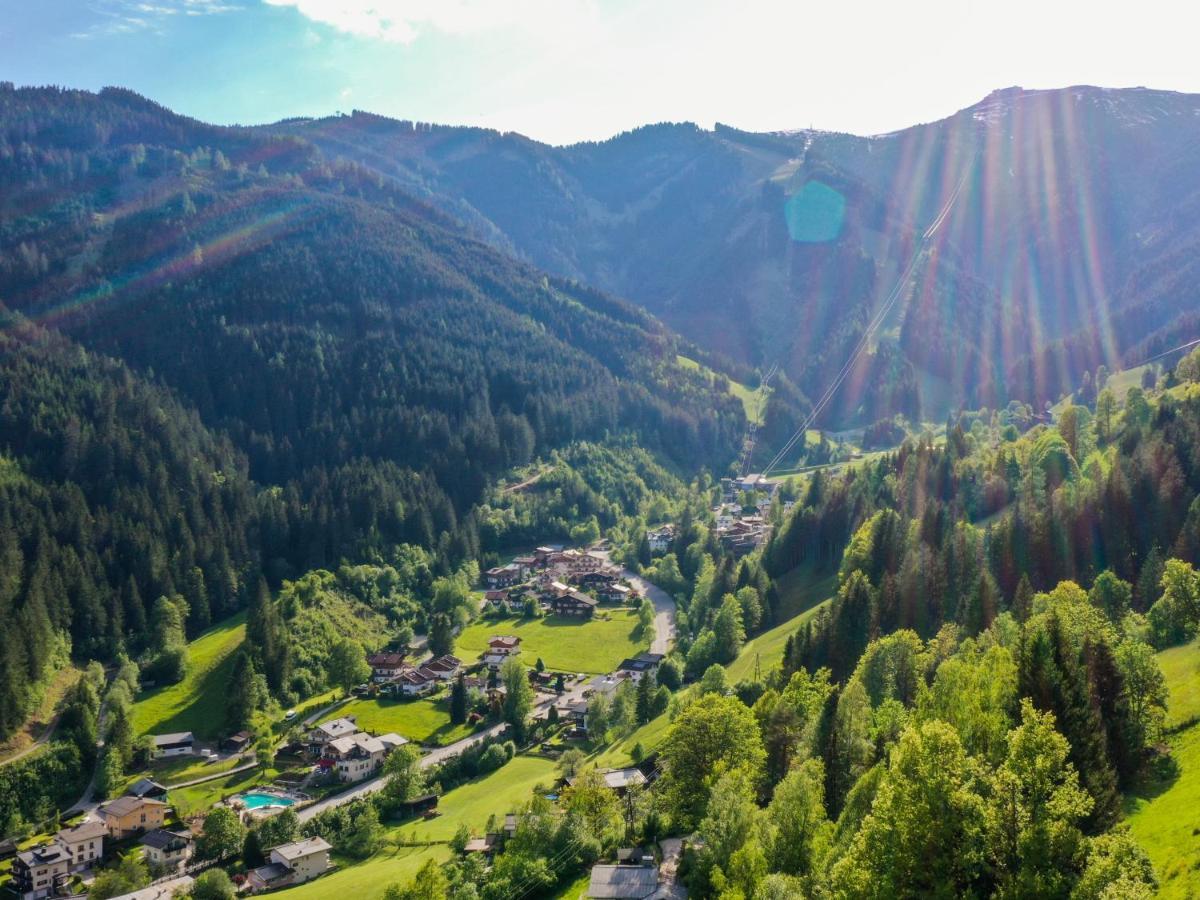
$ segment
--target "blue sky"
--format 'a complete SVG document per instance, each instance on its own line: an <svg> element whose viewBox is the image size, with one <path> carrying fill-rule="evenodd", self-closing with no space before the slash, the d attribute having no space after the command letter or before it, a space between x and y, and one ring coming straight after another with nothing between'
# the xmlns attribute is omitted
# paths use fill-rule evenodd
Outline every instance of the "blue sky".
<svg viewBox="0 0 1200 900"><path fill-rule="evenodd" d="M1168 2L1115 3L1012 0L994 4L960 0L839 0L833 3L702 0L150 0L0 0L0 79L96 89L109 84L130 87L174 109L207 121L253 123L360 108L400 118L497 127L555 143L603 138L646 122L690 120L709 127L715 120L753 130L815 127L873 134L948 115L1000 86L1051 87L1082 83L1200 91L1192 37L1200 21Z"/></svg>

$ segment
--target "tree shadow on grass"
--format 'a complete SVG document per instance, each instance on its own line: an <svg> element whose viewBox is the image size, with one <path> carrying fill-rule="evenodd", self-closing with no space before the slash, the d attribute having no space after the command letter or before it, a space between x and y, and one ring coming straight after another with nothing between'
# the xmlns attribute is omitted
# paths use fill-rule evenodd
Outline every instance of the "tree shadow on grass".
<svg viewBox="0 0 1200 900"><path fill-rule="evenodd" d="M1151 801L1165 793L1173 787L1181 776L1181 768L1174 754L1161 753L1148 765L1144 773L1126 794L1124 804L1126 814L1132 812L1139 803Z"/></svg>
<svg viewBox="0 0 1200 900"><path fill-rule="evenodd" d="M192 731L199 740L215 737L224 726L224 711L229 682L237 654L236 648L200 678L194 687L194 695L191 701L168 717L152 724L147 732L155 734ZM166 685L147 692L138 699L139 704L150 701L164 693L180 687L176 685Z"/></svg>

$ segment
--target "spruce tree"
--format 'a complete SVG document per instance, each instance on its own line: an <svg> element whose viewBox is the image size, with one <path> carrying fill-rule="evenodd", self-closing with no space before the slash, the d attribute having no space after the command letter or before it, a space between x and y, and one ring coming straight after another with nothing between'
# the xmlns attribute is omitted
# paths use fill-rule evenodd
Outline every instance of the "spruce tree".
<svg viewBox="0 0 1200 900"><path fill-rule="evenodd" d="M455 724L461 724L466 722L468 715L468 695L464 675L460 673L452 686L450 698L450 713L451 721Z"/></svg>

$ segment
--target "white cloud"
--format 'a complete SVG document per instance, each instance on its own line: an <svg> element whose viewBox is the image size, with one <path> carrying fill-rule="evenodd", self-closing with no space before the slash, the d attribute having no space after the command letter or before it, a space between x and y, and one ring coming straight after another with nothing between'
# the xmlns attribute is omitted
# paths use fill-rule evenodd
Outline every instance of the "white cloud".
<svg viewBox="0 0 1200 900"><path fill-rule="evenodd" d="M90 7L102 20L86 30L74 33L73 38L90 38L146 31L159 31L164 22L180 14L194 17L220 14L239 11L245 7L228 0L99 0Z"/></svg>
<svg viewBox="0 0 1200 900"><path fill-rule="evenodd" d="M352 35L403 44L412 43L421 33L432 31L458 36L504 28L513 28L547 38L578 30L595 14L592 0L262 0L269 5L293 7L306 18Z"/></svg>

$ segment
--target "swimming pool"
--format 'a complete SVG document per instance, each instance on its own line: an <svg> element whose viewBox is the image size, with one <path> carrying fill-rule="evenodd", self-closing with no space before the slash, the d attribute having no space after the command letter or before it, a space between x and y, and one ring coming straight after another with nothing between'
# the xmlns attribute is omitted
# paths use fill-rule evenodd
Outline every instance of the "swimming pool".
<svg viewBox="0 0 1200 900"><path fill-rule="evenodd" d="M296 803L293 799L273 794L255 792L251 792L240 795L240 799L246 809L251 810L272 807L288 807Z"/></svg>

